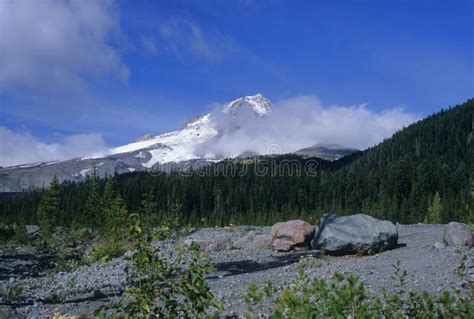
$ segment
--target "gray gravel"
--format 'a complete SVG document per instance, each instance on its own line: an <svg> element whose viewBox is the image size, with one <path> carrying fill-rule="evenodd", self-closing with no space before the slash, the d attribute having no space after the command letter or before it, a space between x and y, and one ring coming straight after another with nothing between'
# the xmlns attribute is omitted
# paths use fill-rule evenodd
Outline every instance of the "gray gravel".
<svg viewBox="0 0 474 319"><path fill-rule="evenodd" d="M219 248L211 245L209 253L217 269L216 273L210 275L208 281L214 294L223 304L226 310L225 314L245 314L246 308L242 301L248 286L252 281L263 285L267 280L272 280L276 286L282 288L290 284L301 265L298 261L308 255L318 256L315 262L309 263L305 269L308 275L329 278L334 272L353 273L361 277L368 289L375 293L380 293L383 286L389 289L395 284L391 278L393 271L392 265L399 260L403 269L408 271L407 286L413 289L437 293L444 289L466 287L466 280L474 281L474 249L462 250L446 247L442 243L444 225L398 225L400 247L371 256L327 256L319 260L319 252L313 251L298 253L275 253L268 248L260 249L246 249L214 250ZM55 313L75 315L91 313L95 307L109 300L104 296L119 295L126 280L126 269L130 262L126 257L120 257L104 264L96 264L89 266L83 266L72 272L51 275L31 277L21 274L0 280L0 291L5 292L14 285L23 286L23 292L13 301L17 305L0 306L0 318L42 318ZM252 230L262 234L269 233L272 227L252 227L240 226L236 232L228 232L221 228L200 229L190 234L187 238L177 241L156 242L155 246L159 249L162 256L171 261L176 259L175 245L181 245L187 239L207 244L213 241L227 241L234 242ZM455 270L461 263L462 254L467 256L467 275L463 279Z"/></svg>

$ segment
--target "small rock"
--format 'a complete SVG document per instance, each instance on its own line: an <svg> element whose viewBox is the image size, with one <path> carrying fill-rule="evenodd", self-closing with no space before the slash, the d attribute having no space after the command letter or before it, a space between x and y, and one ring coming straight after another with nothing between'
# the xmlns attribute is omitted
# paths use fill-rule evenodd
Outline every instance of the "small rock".
<svg viewBox="0 0 474 319"><path fill-rule="evenodd" d="M10 277L9 279L9 283L11 284L15 282L15 278L14 277Z"/></svg>
<svg viewBox="0 0 474 319"><path fill-rule="evenodd" d="M134 252L131 250L129 250L125 252L124 257L124 258L129 260L132 259Z"/></svg>
<svg viewBox="0 0 474 319"><path fill-rule="evenodd" d="M192 245L195 241L192 239L185 239L184 242L185 245L189 247L193 246Z"/></svg>
<svg viewBox="0 0 474 319"><path fill-rule="evenodd" d="M443 243L437 242L434 244L433 243L433 247L437 249L444 249L445 247L445 245Z"/></svg>
<svg viewBox="0 0 474 319"><path fill-rule="evenodd" d="M34 237L34 236L38 235L40 230L38 226L36 225L27 225L25 226L27 235Z"/></svg>

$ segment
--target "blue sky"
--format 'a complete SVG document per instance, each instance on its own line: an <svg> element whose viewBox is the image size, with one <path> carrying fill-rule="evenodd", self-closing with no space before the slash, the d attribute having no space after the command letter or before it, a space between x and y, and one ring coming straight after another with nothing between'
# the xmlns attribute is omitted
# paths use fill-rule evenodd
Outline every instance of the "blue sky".
<svg viewBox="0 0 474 319"><path fill-rule="evenodd" d="M111 146L127 143L143 132L160 133L178 128L187 118L210 110L214 103L221 103L243 95L262 93L274 102L299 96L315 96L324 105L365 105L375 112L402 106L408 112L423 116L472 97L474 90L474 1L402 1L353 0L349 1L177 1L135 1L123 0L116 2L71 1L59 2L46 0L33 2L4 0L0 6L0 30L0 61L0 126L14 134L27 134L42 143L54 143L72 135L97 133L102 136L106 145Z"/></svg>

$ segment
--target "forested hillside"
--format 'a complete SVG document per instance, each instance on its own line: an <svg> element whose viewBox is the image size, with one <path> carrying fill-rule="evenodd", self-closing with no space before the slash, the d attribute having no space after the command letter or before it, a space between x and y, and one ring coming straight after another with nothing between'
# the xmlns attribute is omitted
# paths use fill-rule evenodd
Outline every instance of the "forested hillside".
<svg viewBox="0 0 474 319"><path fill-rule="evenodd" d="M59 186L59 205L54 223L65 225L98 225L104 221L111 194L119 199L115 202L116 209L126 209L149 215L150 219L158 223L172 215L182 223L194 225L223 225L233 222L241 224L270 224L279 220L298 217L314 222L321 215L327 213L347 214L360 212L402 223L430 222L443 223L452 220L474 223L474 163L474 99L463 104L441 111L402 130L380 144L361 153L333 162L319 160L316 172L307 173L304 167L314 163L314 159L304 159L295 155L288 155L261 159L257 162L249 159L214 164L213 170L169 174L129 173L101 180L94 176L81 183L65 183ZM0 213L4 222L35 223L41 197L50 192L43 190L37 190L0 202ZM289 167L300 167L299 171L292 171ZM231 173L225 163L233 166Z"/></svg>

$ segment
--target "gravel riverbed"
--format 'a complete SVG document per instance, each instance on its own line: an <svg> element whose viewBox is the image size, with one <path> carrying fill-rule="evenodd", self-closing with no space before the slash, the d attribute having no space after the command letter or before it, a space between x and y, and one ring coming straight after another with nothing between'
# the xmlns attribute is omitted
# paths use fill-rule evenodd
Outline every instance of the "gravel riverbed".
<svg viewBox="0 0 474 319"><path fill-rule="evenodd" d="M279 289L288 286L295 277L302 264L299 260L315 255L315 260L308 262L305 271L310 277L314 276L330 278L334 272L354 273L362 279L369 290L376 294L381 292L382 287L392 289L395 283L391 277L393 273L393 264L400 260L403 269L407 271L407 288L437 293L444 289L460 288L465 289L474 279L474 249L458 249L442 245L444 225L398 225L399 241L399 248L370 256L330 256L320 257L320 252L312 251L293 253L275 253L267 247L256 246L250 241L247 246L237 249L229 249L232 244L243 237L251 231L258 235L268 235L272 227L251 227L241 226L234 232L227 231L222 228L209 228L196 230L181 240L158 242L154 243L164 258L173 261L177 255L176 246L188 241L193 241L205 243L217 271L208 276L208 282L215 296L223 303L225 310L224 315L244 315L247 308L243 302L243 298L250 283L255 282L263 286L270 279ZM47 275L41 272L41 262L33 260L32 253L21 249L0 249L0 269L4 270L0 280L0 290L3 294L14 286L21 287L21 291L12 301L0 300L0 318L45 318L54 314L82 315L90 313L98 306L108 301L110 296L119 296L127 277L125 271L130 261L125 257L120 257L106 263L80 267L74 271L66 273L56 273ZM466 275L461 277L456 270L460 265L463 254L466 256Z"/></svg>

